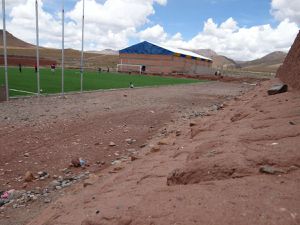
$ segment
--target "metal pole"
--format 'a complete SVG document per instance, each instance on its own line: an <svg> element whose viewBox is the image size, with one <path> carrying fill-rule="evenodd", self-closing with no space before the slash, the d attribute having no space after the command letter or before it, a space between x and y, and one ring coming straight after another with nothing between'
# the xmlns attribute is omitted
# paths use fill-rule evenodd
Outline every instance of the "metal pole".
<svg viewBox="0 0 300 225"><path fill-rule="evenodd" d="M36 58L37 74L37 82L38 96L40 96L40 75L39 71L40 73L39 66L39 33L38 16L38 1L36 0L36 5L35 3L36 9Z"/></svg>
<svg viewBox="0 0 300 225"><path fill-rule="evenodd" d="M62 0L62 55L61 70L62 74L61 75L62 80L60 81L62 82L61 87L62 96L64 96L64 12L65 14L64 9L64 0Z"/></svg>
<svg viewBox="0 0 300 225"><path fill-rule="evenodd" d="M80 89L82 93L83 90L83 62L84 46L84 14L85 0L83 0L83 8L82 23L82 38L81 59L80 74Z"/></svg>
<svg viewBox="0 0 300 225"><path fill-rule="evenodd" d="M6 23L5 19L6 15L5 10L5 0L2 0L2 5L3 23L3 43L4 59L4 63L5 77L5 81L6 97L6 101L10 100L9 99L9 92L8 81L8 77L7 60L7 51L6 34Z"/></svg>

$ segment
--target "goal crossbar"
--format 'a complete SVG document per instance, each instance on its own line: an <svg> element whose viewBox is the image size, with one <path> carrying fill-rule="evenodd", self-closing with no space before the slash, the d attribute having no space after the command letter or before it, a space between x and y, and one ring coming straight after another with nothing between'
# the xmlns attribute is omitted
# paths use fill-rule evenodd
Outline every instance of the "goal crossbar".
<svg viewBox="0 0 300 225"><path fill-rule="evenodd" d="M134 67L136 68L137 66L138 70L138 71L140 74L142 73L142 69L143 65L133 64L117 64L117 72L123 71L122 70L122 66L123 68L125 67L127 72L136 71L137 71L137 70L131 70L127 68L129 67Z"/></svg>

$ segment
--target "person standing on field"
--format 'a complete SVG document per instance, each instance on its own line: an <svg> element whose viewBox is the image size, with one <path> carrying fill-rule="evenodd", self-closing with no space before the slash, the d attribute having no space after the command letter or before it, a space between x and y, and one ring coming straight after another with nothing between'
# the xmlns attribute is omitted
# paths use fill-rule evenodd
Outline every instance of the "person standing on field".
<svg viewBox="0 0 300 225"><path fill-rule="evenodd" d="M22 73L22 66L23 65L19 64L19 72Z"/></svg>

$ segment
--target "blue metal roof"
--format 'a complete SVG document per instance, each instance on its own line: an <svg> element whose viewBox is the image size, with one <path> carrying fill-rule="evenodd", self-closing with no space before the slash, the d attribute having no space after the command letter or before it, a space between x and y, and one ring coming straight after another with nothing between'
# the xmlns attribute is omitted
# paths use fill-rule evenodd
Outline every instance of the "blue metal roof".
<svg viewBox="0 0 300 225"><path fill-rule="evenodd" d="M212 61L212 59L202 56L193 52L188 51L186 50L173 48L151 43L146 41L139 43L126 48L119 51L120 54L141 54L160 55L176 55L181 57L185 57L189 56L193 59L200 59L204 61Z"/></svg>
<svg viewBox="0 0 300 225"><path fill-rule="evenodd" d="M158 46L153 44L146 41L139 43L126 48L119 51L119 53L134 54L144 54L161 55L173 55L173 52Z"/></svg>

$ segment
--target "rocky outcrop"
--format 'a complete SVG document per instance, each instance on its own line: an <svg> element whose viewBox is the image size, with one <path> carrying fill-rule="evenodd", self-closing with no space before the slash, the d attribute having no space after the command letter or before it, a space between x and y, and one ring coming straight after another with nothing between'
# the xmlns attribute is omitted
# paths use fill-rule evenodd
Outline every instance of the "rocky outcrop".
<svg viewBox="0 0 300 225"><path fill-rule="evenodd" d="M278 69L277 73L277 77L279 77L282 81L295 89L296 89L300 90L300 32L299 32L282 66Z"/></svg>

